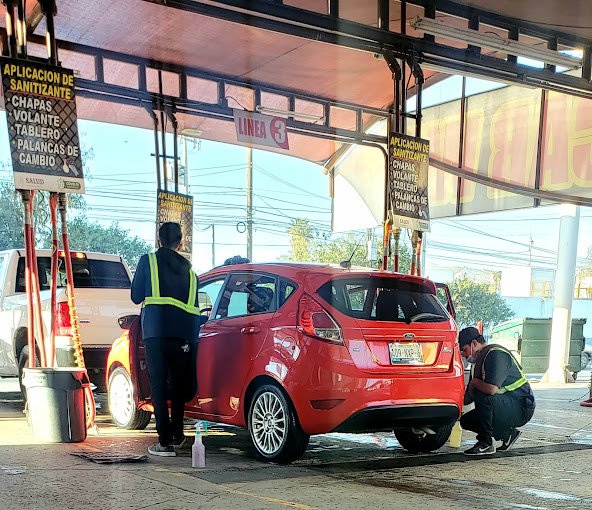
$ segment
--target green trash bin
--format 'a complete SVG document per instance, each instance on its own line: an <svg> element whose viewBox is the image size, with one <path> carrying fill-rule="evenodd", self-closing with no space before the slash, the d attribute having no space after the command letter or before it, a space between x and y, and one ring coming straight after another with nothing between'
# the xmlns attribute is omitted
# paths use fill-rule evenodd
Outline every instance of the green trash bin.
<svg viewBox="0 0 592 510"><path fill-rule="evenodd" d="M89 386L89 381L86 369L63 367L58 368L24 368L23 373L23 383L26 389L28 405L28 418L31 426L34 439L41 442L52 443L66 443L81 442L85 440L87 431L86 422L85 388Z"/></svg>
<svg viewBox="0 0 592 510"><path fill-rule="evenodd" d="M537 374L546 372L549 365L552 318L519 318L504 322L492 328L489 343L499 344L511 350L521 364L525 373ZM570 372L576 373L581 370L581 353L584 347L583 329L586 319L572 319L572 324L569 351L569 363L568 368Z"/></svg>

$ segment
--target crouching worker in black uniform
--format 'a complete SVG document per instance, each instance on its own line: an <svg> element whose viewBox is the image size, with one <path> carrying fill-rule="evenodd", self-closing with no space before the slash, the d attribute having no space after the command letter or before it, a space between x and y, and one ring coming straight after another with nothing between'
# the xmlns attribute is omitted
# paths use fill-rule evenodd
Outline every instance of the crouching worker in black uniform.
<svg viewBox="0 0 592 510"><path fill-rule="evenodd" d="M463 428L477 433L477 444L463 453L467 455L488 455L496 453L496 447L493 443L493 439L503 441L497 450L506 451L511 447L521 434L517 427L523 426L532 418L535 407L535 399L531 388L519 364L510 352L500 345L486 345L483 337L475 327L468 327L459 332L459 344L462 354L474 367L465 395L465 405L475 402L475 409L462 416L460 423Z"/></svg>
<svg viewBox="0 0 592 510"><path fill-rule="evenodd" d="M176 456L175 449L184 445L183 420L185 403L193 398L196 388L195 366L196 346L200 324L197 292L198 278L191 268L191 263L177 252L182 244L182 230L178 223L166 222L159 229L160 248L154 253L143 255L138 264L131 290L132 301L137 304L143 303L141 319L146 358L150 376L151 394L159 442L147 449L150 454L161 456ZM169 419L167 400L171 400L171 414ZM169 377L172 384L171 393L168 387Z"/></svg>

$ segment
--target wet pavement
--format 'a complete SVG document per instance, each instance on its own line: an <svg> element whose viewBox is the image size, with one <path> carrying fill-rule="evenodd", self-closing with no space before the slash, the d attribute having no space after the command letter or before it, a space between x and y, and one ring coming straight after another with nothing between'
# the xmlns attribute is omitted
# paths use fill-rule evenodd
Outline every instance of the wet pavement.
<svg viewBox="0 0 592 510"><path fill-rule="evenodd" d="M533 383L537 400L537 412L512 450L485 458L467 458L460 452L474 443L474 435L464 431L461 450L445 446L435 454L413 455L406 453L390 433L356 435L340 434L313 436L305 456L288 467L264 462L257 458L246 431L230 427L214 426L204 441L207 452L207 468L191 469L190 446L174 458L150 458L144 462L129 464L98 464L70 454L85 453L144 455L147 447L156 441L153 421L145 431L121 431L110 423L104 394L97 397L103 407L98 416L98 431L92 431L85 442L76 444L35 444L22 411L22 403L15 379L0 379L0 509L156 509L161 510L194 509L340 509L431 509L524 509L536 510L592 508L592 408L580 407L579 402L588 397L588 383L578 383L562 387ZM590 381L590 372L580 374L579 381ZM192 424L187 423L188 435Z"/></svg>

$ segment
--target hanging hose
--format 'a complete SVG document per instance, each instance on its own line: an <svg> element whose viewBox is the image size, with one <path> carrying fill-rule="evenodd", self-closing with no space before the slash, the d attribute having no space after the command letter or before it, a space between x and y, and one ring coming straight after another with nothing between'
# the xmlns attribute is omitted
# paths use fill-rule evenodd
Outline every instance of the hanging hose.
<svg viewBox="0 0 592 510"><path fill-rule="evenodd" d="M35 323L33 301L32 269L33 263L30 247L31 213L31 209L29 205L31 198L29 191L21 191L24 213L24 231L25 253L25 282L27 301L27 333L29 356L29 368L34 368L36 364L35 330Z"/></svg>
<svg viewBox="0 0 592 510"><path fill-rule="evenodd" d="M410 272L411 275L416 275L417 269L417 251L418 237L418 233L415 229L412 234L411 240L412 248L412 254Z"/></svg>
<svg viewBox="0 0 592 510"><path fill-rule="evenodd" d="M70 249L66 216L67 200L65 194L61 193L58 196L58 206L61 220L62 240L67 281L66 285L67 291L74 352L74 358L76 365L80 368L85 368L85 365L80 335L79 323L74 294L74 281ZM85 386L87 421L87 429L91 428L94 424L96 416L96 408L93 394L89 385Z"/></svg>
<svg viewBox="0 0 592 510"><path fill-rule="evenodd" d="M39 348L39 357L41 367L47 367L47 360L45 338L45 332L43 323L40 290L39 276L36 251L35 242L35 231L33 213L33 207L34 191L30 192L31 199L29 203L31 223L30 222L29 237L30 251L32 264L31 268L33 297L35 328L36 337Z"/></svg>
<svg viewBox="0 0 592 510"><path fill-rule="evenodd" d="M388 217L384 223L383 244L383 251L382 270L386 271L388 268L388 260L390 244L390 228L391 222Z"/></svg>
<svg viewBox="0 0 592 510"><path fill-rule="evenodd" d="M57 193L50 193L50 198L49 202L52 234L51 278L50 287L51 297L50 301L51 305L51 320L50 339L48 349L48 366L55 366L55 347L56 325L57 295L57 279L59 256L58 231L57 228L57 209L58 197Z"/></svg>
<svg viewBox="0 0 592 510"><path fill-rule="evenodd" d="M421 254L423 237L421 231L418 231L417 253L416 255L417 263L416 270L416 274L417 276L421 276Z"/></svg>
<svg viewBox="0 0 592 510"><path fill-rule="evenodd" d="M393 271L395 272L399 272L399 256L400 248L399 243L400 239L401 229L397 227L393 230L394 244L394 256Z"/></svg>
<svg viewBox="0 0 592 510"><path fill-rule="evenodd" d="M85 368L85 364L82 349L78 317L75 302L73 276L73 272L70 253L66 215L66 198L65 194L59 194L59 210L61 219L62 237L62 241L67 282L66 283L67 293L72 335L72 339L74 351L74 359L77 367L81 368Z"/></svg>

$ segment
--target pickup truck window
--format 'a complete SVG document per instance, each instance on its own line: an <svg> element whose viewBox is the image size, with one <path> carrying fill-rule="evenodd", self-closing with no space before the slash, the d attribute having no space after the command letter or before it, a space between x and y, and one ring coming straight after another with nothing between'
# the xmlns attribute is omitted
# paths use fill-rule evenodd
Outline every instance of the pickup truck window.
<svg viewBox="0 0 592 510"><path fill-rule="evenodd" d="M74 288L104 288L127 289L131 287L131 282L123 264L117 261L110 261L81 258L73 258ZM38 257L38 266L40 290L48 290L51 279L51 257ZM20 256L17 269L17 276L15 292L25 292L25 258ZM64 260L59 258L58 287L64 287L66 283Z"/></svg>

